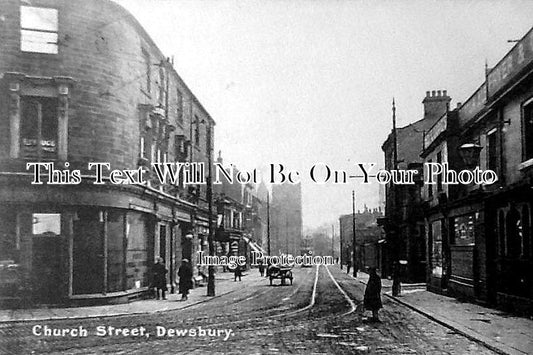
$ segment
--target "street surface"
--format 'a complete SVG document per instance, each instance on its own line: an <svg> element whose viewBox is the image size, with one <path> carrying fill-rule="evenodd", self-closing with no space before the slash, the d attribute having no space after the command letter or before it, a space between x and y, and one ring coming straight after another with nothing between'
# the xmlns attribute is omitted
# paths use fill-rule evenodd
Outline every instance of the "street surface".
<svg viewBox="0 0 533 355"><path fill-rule="evenodd" d="M335 266L331 267L320 266L312 268L294 268L294 286L279 286L279 280L275 280L275 286L269 286L268 279L259 280L254 276L244 277L242 283L252 283L251 287L245 287L205 302L184 309L160 313L114 317L10 323L0 324L0 354L12 354L50 353L57 354L175 354L179 353L198 354L383 354L495 354L491 350L458 334L387 298L382 296L384 307L380 312L381 323L369 323L364 320L369 314L360 314L355 308L363 299L364 285L355 280ZM49 329L65 330L75 329L74 334L79 336L36 336L31 331L43 334L46 325ZM87 330L88 336L83 336L81 329ZM259 273L256 269L249 273Z"/></svg>

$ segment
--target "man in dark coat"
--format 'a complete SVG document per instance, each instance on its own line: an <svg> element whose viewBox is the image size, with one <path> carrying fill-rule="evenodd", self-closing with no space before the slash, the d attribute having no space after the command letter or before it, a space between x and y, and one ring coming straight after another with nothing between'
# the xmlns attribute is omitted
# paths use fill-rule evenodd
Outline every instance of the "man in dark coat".
<svg viewBox="0 0 533 355"><path fill-rule="evenodd" d="M379 321L378 312L381 307L382 309L381 294L381 280L377 273L375 268L370 268L369 271L370 276L365 290L364 299L364 305L365 309L371 310L373 315L371 321Z"/></svg>
<svg viewBox="0 0 533 355"><path fill-rule="evenodd" d="M160 299L160 290L161 292L161 297L164 301L166 299L165 295L165 291L167 291L166 275L168 271L165 266L163 258L158 257L153 267L153 285L155 289L156 295L156 299Z"/></svg>
<svg viewBox="0 0 533 355"><path fill-rule="evenodd" d="M182 264L178 270L179 284L179 291L182 295L181 300L187 300L189 291L193 287L192 276L192 269L187 259L183 259Z"/></svg>

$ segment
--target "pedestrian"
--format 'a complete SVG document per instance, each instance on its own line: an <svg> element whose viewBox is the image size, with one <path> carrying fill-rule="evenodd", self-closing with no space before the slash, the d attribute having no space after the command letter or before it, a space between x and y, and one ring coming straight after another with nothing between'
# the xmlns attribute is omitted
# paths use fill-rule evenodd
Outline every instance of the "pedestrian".
<svg viewBox="0 0 533 355"><path fill-rule="evenodd" d="M392 276L393 281L392 288L392 295L396 297L400 295L401 291L401 275L400 264L398 261L394 261L393 265Z"/></svg>
<svg viewBox="0 0 533 355"><path fill-rule="evenodd" d="M348 259L347 262L347 274L350 274L350 270L352 265L352 263L350 259Z"/></svg>
<svg viewBox="0 0 533 355"><path fill-rule="evenodd" d="M372 311L372 321L379 322L378 312L381 307L382 309L381 292L381 280L376 271L376 268L369 268L369 279L365 290L364 299L364 308Z"/></svg>
<svg viewBox="0 0 533 355"><path fill-rule="evenodd" d="M179 283L179 292L182 296L181 300L183 301L187 300L189 291L193 287L192 276L192 269L189 263L188 259L183 259L180 267L178 271Z"/></svg>
<svg viewBox="0 0 533 355"><path fill-rule="evenodd" d="M241 278L242 274L241 267L238 265L236 265L234 271L234 282L238 281L237 280L238 277L240 282L241 281L243 280Z"/></svg>
<svg viewBox="0 0 533 355"><path fill-rule="evenodd" d="M259 266L258 266L261 277L264 276L265 268L265 267L262 261L259 261Z"/></svg>
<svg viewBox="0 0 533 355"><path fill-rule="evenodd" d="M156 295L156 299L159 300L160 298L160 290L161 292L161 299L166 300L165 293L167 289L166 275L168 271L165 266L164 259L161 257L157 257L156 262L153 267L153 286L155 289Z"/></svg>

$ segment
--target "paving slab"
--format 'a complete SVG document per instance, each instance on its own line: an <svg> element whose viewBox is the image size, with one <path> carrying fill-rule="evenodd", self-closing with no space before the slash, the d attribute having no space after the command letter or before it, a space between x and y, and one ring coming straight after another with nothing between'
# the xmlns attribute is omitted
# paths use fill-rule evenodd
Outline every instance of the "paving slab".
<svg viewBox="0 0 533 355"><path fill-rule="evenodd" d="M461 302L454 298L430 292L425 289L425 284L418 287L408 284L402 284L402 291L400 295L395 297L387 290L392 284L391 280L383 279L382 283L385 296L410 308L445 326L458 332L480 343L501 354L533 354L533 320L524 317L520 317L494 309L488 308L477 304L466 302ZM368 282L368 274L359 272L356 280L364 284Z"/></svg>
<svg viewBox="0 0 533 355"><path fill-rule="evenodd" d="M181 295L176 293L174 294L168 294L166 300L159 300L151 299L134 301L129 303L110 305L64 308L56 307L48 308L48 307L24 309L0 310L0 323L6 322L34 321L39 320L88 318L109 317L136 314L154 313L187 308L200 303L207 302L212 299L259 283L264 282L264 278L260 277L259 272L255 270L251 270L250 272L243 274L242 281L233 282L233 273L220 273L216 275L216 297L210 297L206 296L207 291L205 286L196 288L191 290L187 301L181 301Z"/></svg>

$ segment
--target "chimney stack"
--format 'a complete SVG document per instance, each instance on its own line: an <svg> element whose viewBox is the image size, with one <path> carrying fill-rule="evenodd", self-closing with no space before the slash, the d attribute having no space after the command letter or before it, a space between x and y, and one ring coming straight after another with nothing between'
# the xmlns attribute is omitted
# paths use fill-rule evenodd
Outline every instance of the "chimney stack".
<svg viewBox="0 0 533 355"><path fill-rule="evenodd" d="M424 119L436 120L438 118L448 111L451 98L447 94L447 90L432 90L429 96L430 91L426 91L426 96L422 102L424 106Z"/></svg>

